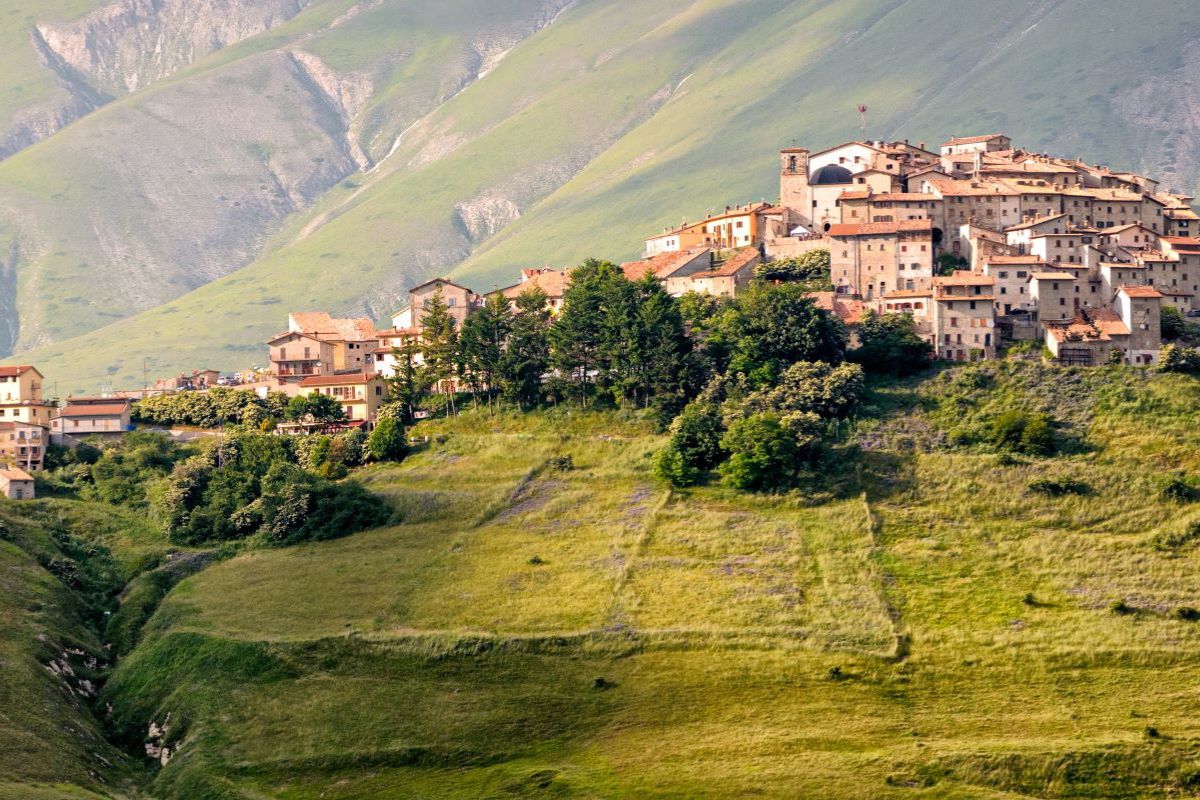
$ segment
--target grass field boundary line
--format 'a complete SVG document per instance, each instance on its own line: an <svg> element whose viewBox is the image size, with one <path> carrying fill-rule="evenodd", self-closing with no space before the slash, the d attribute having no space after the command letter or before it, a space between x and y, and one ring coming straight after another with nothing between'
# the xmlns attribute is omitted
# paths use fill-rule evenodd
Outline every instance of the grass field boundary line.
<svg viewBox="0 0 1200 800"><path fill-rule="evenodd" d="M606 618L612 623L618 623L622 610L622 596L632 576L635 561L644 557L661 520L662 513L674 497L671 487L667 489L649 512L637 538L621 566L615 581Z"/></svg>
<svg viewBox="0 0 1200 800"><path fill-rule="evenodd" d="M889 659L898 663L907 659L911 651L911 637L904 629L900 612L888 597L885 584L886 578L880 559L883 549L881 538L883 523L882 519L872 508L866 491L862 491L861 498L871 547L869 556L873 567L873 580L879 600L890 622L893 641L893 648Z"/></svg>
<svg viewBox="0 0 1200 800"><path fill-rule="evenodd" d="M550 466L553 456L544 459L525 473L504 499L488 506L471 524L468 529L472 530L482 527L490 522L506 509L512 507L521 497L523 493Z"/></svg>

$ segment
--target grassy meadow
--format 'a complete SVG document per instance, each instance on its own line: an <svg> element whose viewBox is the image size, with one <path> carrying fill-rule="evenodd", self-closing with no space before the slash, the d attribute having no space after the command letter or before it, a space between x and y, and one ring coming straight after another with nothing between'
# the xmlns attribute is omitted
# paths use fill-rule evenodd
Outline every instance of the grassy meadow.
<svg viewBox="0 0 1200 800"><path fill-rule="evenodd" d="M105 689L117 733L139 742L149 721L169 718L177 755L149 786L155 796L189 798L565 797L1080 798L1191 796L1200 791L1200 625L1187 610L1200 605L1200 566L1185 532L1200 516L1200 505L1163 499L1162 475L1200 472L1200 436L1193 422L1200 381L1121 369L1065 370L1022 362L962 368L874 392L871 407L838 448L841 466L810 492L774 497L735 494L717 485L670 493L649 477L650 456L662 440L638 415L561 409L530 415L470 413L417 426L418 450L401 465L368 467L359 478L394 502L403 524L324 543L249 552L207 568L171 590ZM1052 413L1064 454L1048 458L1011 457L978 445L947 445L1007 406ZM1029 489L1035 481L1070 479L1085 493L1049 496Z"/></svg>

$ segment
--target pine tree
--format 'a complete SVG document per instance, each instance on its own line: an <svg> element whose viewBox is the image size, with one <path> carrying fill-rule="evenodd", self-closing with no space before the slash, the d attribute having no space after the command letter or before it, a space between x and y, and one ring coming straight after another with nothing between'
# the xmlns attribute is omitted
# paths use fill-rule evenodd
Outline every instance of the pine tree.
<svg viewBox="0 0 1200 800"><path fill-rule="evenodd" d="M550 348L549 341L550 315L546 308L547 298L544 292L535 287L522 292L516 300L517 309L511 320L511 325L506 348L501 361L499 379L506 399L524 409L536 405L540 397L542 378L550 366Z"/></svg>
<svg viewBox="0 0 1200 800"><path fill-rule="evenodd" d="M582 404L586 405L592 375L601 373L602 349L610 335L606 320L610 283L619 278L623 280L619 268L611 263L590 259L572 273L571 286L565 291L563 311L555 321L550 332L552 364L575 384Z"/></svg>
<svg viewBox="0 0 1200 800"><path fill-rule="evenodd" d="M459 373L460 352L456 320L450 314L439 284L433 296L428 300L421 320L422 334L422 351L424 359L421 372L424 378L438 392L446 396L447 413L456 413L454 382Z"/></svg>
<svg viewBox="0 0 1200 800"><path fill-rule="evenodd" d="M396 365L394 375L388 380L391 399L403 405L406 420L412 420L417 409L424 400L431 387L418 361L421 352L421 348L415 337L406 337L402 345L392 348L392 355Z"/></svg>
<svg viewBox="0 0 1200 800"><path fill-rule="evenodd" d="M513 316L507 299L498 293L488 298L483 307L466 318L459 339L465 378L470 385L475 396L481 391L486 393L490 407L493 396L499 387L501 366L507 338L511 329Z"/></svg>

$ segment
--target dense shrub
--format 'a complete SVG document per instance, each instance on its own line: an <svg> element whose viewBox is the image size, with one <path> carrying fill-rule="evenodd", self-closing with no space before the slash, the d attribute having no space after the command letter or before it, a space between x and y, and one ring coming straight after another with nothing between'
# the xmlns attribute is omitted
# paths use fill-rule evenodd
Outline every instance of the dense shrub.
<svg viewBox="0 0 1200 800"><path fill-rule="evenodd" d="M733 488L757 491L775 491L791 488L795 483L804 454L794 431L789 429L780 415L773 413L752 414L733 423L722 439L722 447L730 453L730 458L719 468L724 481Z"/></svg>
<svg viewBox="0 0 1200 800"><path fill-rule="evenodd" d="M138 401L133 406L133 418L138 421L162 425L185 425L203 427L215 427L227 424L246 424L257 428L265 418L281 418L287 398L281 393L271 393L264 399L252 391L222 387L215 387L206 391L189 391L151 397Z"/></svg>
<svg viewBox="0 0 1200 800"><path fill-rule="evenodd" d="M131 431L119 440L106 443L100 452L99 458L82 472L76 482L80 495L86 498L134 508L145 508L148 502L148 484L167 475L176 463L185 453L166 435Z"/></svg>
<svg viewBox="0 0 1200 800"><path fill-rule="evenodd" d="M1042 479L1031 482L1028 487L1030 492L1052 496L1083 495L1090 493L1090 487L1085 483L1070 479Z"/></svg>
<svg viewBox="0 0 1200 800"><path fill-rule="evenodd" d="M1155 549L1166 552L1174 552L1195 543L1200 537L1200 521L1191 523L1187 528L1180 531L1161 533L1154 537L1153 544Z"/></svg>
<svg viewBox="0 0 1200 800"><path fill-rule="evenodd" d="M812 285L807 287L816 290L826 288L830 283L831 255L829 249L814 249L799 256L763 262L755 267L755 276L764 280L802 282Z"/></svg>
<svg viewBox="0 0 1200 800"><path fill-rule="evenodd" d="M989 434L990 442L996 447L1028 455L1052 455L1056 449L1054 436L1049 419L1045 414L1029 413L1013 409L999 414L992 421Z"/></svg>
<svg viewBox="0 0 1200 800"><path fill-rule="evenodd" d="M864 389L864 378L862 368L856 364L843 363L835 366L824 362L801 361L791 365L783 372L776 386L752 394L747 398L746 407L753 412L773 411L785 415L796 413L811 413L823 418L843 419L852 415L859 406Z"/></svg>
<svg viewBox="0 0 1200 800"><path fill-rule="evenodd" d="M316 435L294 439L249 433L234 437L176 465L161 499L161 513L169 539L179 545L238 539L262 532L270 542L286 542L338 536L384 521L391 515L385 504L353 482L333 483L329 478L344 475L352 451L361 452L361 437L345 434L334 437Z"/></svg>
<svg viewBox="0 0 1200 800"><path fill-rule="evenodd" d="M407 453L408 445L403 425L394 415L378 419L375 427L365 442L365 459L371 461L401 461Z"/></svg>
<svg viewBox="0 0 1200 800"><path fill-rule="evenodd" d="M1195 501L1200 497L1200 490L1196 486L1194 480L1182 475L1173 475L1162 479L1159 492L1161 497L1166 500L1183 503Z"/></svg>
<svg viewBox="0 0 1200 800"><path fill-rule="evenodd" d="M880 315L869 311L858 326L859 347L850 353L850 357L870 372L887 375L910 375L923 370L929 366L933 355L933 347L917 334L914 320L909 314L888 314Z"/></svg>
<svg viewBox="0 0 1200 800"><path fill-rule="evenodd" d="M1161 349L1158 370L1165 372L1173 372L1189 374L1200 374L1200 349L1174 344L1168 344Z"/></svg>

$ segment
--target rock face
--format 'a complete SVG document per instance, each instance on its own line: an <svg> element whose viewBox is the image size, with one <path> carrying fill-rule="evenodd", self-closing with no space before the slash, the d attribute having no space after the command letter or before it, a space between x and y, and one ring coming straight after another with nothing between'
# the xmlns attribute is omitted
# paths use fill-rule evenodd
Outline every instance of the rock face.
<svg viewBox="0 0 1200 800"><path fill-rule="evenodd" d="M29 38L43 66L55 73L62 95L20 111L0 133L0 160L49 136L88 113L122 95L133 92L167 76L220 49L266 31L292 18L310 4L311 0L116 0L67 25L36 25Z"/></svg>
<svg viewBox="0 0 1200 800"><path fill-rule="evenodd" d="M39 25L37 30L46 45L61 61L89 79L94 86L115 95L134 91L166 76L217 50L268 30L290 19L309 5L310 0L117 0L72 23L57 27Z"/></svg>
<svg viewBox="0 0 1200 800"><path fill-rule="evenodd" d="M454 204L457 221L462 225L471 241L476 242L485 240L513 221L520 217L520 210L512 200L501 196L488 195L477 197Z"/></svg>
<svg viewBox="0 0 1200 800"><path fill-rule="evenodd" d="M1113 107L1134 133L1145 171L1163 180L1162 188L1191 194L1194 182L1200 173L1200 43L1190 42L1184 47L1179 66L1173 72L1151 76L1142 83L1116 94L1112 99Z"/></svg>

